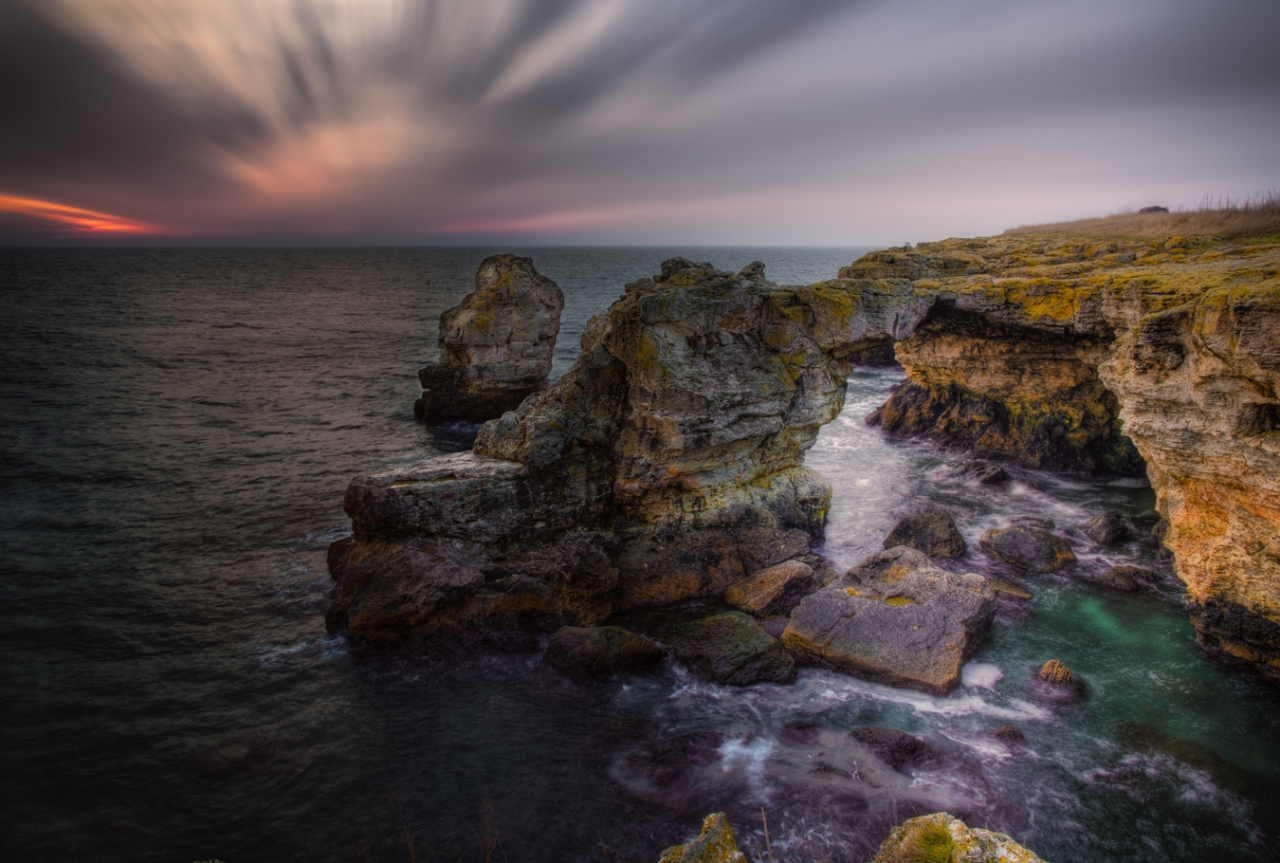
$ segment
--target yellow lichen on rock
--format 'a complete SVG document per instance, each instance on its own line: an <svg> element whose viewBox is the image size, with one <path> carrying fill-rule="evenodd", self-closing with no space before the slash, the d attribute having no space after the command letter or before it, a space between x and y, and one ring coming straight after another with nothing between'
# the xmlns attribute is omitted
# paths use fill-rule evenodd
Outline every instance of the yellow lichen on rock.
<svg viewBox="0 0 1280 863"><path fill-rule="evenodd" d="M659 863L746 863L746 858L738 848L734 834L724 813L718 812L707 816L703 822L700 835L689 843L673 846L664 851L659 859Z"/></svg>
<svg viewBox="0 0 1280 863"><path fill-rule="evenodd" d="M971 828L944 811L911 819L896 827L882 844L872 863L1046 863L1042 859L1004 834L984 829Z"/></svg>

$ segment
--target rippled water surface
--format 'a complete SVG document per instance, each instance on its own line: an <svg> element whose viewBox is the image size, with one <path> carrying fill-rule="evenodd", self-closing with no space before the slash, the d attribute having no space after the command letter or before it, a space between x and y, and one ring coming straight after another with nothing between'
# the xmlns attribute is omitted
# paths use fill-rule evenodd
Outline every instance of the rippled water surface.
<svg viewBox="0 0 1280 863"><path fill-rule="evenodd" d="M1115 594L1068 575L1024 578L1032 603L1007 606L956 694L939 699L824 672L804 671L795 685L728 689L695 682L679 666L578 686L542 669L538 656L483 656L460 664L391 659L358 662L323 626L326 545L348 530L340 499L350 476L467 446L466 429L432 432L411 421L417 368L434 357L437 316L466 292L485 249L421 250L0 251L0 281L8 324L0 349L3 619L4 744L0 849L7 859L198 860L350 859L366 845L381 859L408 860L407 833L424 859L494 861L646 860L693 833L702 814L725 808L750 856L763 856L763 807L776 860L866 860L894 820L939 808L1011 833L1052 861L1272 861L1280 786L1280 700L1276 688L1201 655L1172 580L1155 593ZM997 489L933 478L948 456L918 444L888 441L861 423L901 373L856 372L843 416L825 429L809 460L836 488L825 554L842 570L875 550L897 519L930 504L949 507L969 542L1015 515L1047 516L1075 536L1083 574L1122 562L1169 569L1139 543L1102 552L1077 533L1094 512L1148 512L1152 493L1129 480L1069 478L1023 471ZM535 263L567 293L556 373L571 364L585 320L675 252L732 268L760 258L776 282L804 283L828 277L859 253L851 249L537 249ZM940 755L906 774L886 769L846 734L861 724L902 728L928 741ZM1031 672L1054 656L1088 682L1088 698L1066 706L1036 701ZM989 733L1011 722L1027 736L1025 750L1009 750ZM954 566L1009 578L974 551Z"/></svg>

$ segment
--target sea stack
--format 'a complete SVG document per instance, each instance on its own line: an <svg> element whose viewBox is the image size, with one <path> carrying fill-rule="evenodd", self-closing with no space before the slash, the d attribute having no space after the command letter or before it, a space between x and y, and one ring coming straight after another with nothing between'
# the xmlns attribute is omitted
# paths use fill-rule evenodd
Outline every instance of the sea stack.
<svg viewBox="0 0 1280 863"><path fill-rule="evenodd" d="M753 264L736 273L676 257L663 263L661 274L629 284L623 297L585 326L578 361L555 384L479 429L473 449L352 481L344 502L355 536L333 544L328 562L336 583L328 622L364 646L416 651L434 644L534 649L533 633L599 625L613 612L700 597L716 597L760 570L794 559L821 570L811 546L821 539L831 493L830 483L802 463L820 428L840 414L850 367L842 358L872 343L902 337L924 316L929 304L898 284L826 282L802 288L781 287L765 278L763 264Z"/></svg>
<svg viewBox="0 0 1280 863"><path fill-rule="evenodd" d="M546 389L564 302L563 294L556 283L538 273L530 258L500 253L484 260L476 273L475 290L441 315L439 333L439 360L418 372L424 391L415 404L415 416L431 425L460 421L484 422L516 408L528 395Z"/></svg>

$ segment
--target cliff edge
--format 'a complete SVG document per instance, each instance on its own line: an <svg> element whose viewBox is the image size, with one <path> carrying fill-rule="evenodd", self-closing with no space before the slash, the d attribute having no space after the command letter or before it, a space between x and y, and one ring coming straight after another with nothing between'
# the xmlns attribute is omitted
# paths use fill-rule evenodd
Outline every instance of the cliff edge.
<svg viewBox="0 0 1280 863"><path fill-rule="evenodd" d="M869 420L892 434L921 436L983 455L1048 469L1146 474L1154 487L1178 575L1186 584L1192 616L1202 642L1280 672L1280 245L1274 238L1239 241L1177 237L1129 239L1032 234L925 244L869 254L840 272L845 279L871 278L881 285L909 285L918 296L934 298L927 316L895 349L909 379Z"/></svg>

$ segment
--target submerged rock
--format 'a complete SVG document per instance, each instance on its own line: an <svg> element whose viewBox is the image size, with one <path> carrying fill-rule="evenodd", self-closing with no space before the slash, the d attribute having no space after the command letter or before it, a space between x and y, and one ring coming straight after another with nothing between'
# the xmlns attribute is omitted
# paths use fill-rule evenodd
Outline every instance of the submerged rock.
<svg viewBox="0 0 1280 863"><path fill-rule="evenodd" d="M688 843L671 847L665 850L659 859L659 863L746 863L746 858L738 848L733 832L724 813L712 813L704 819L700 834L696 839Z"/></svg>
<svg viewBox="0 0 1280 863"><path fill-rule="evenodd" d="M740 612L727 612L698 620L670 626L663 630L661 638L672 650L676 657L701 678L720 684L743 686L759 682L787 683L794 679L796 674L794 662L780 642L767 634L751 617Z"/></svg>
<svg viewBox="0 0 1280 863"><path fill-rule="evenodd" d="M715 764L721 757L721 748L728 739L724 733L711 731L698 731L667 738L628 752L619 765L628 778L638 780L645 797L659 797L687 779L690 774Z"/></svg>
<svg viewBox="0 0 1280 863"><path fill-rule="evenodd" d="M900 730L875 727L865 727L852 730L849 735L868 747L874 755L896 771L900 772L907 767L925 765L936 761L938 754L933 748L924 742Z"/></svg>
<svg viewBox="0 0 1280 863"><path fill-rule="evenodd" d="M1028 571L1040 573L1051 573L1075 562L1076 558L1069 544L1063 539L1047 531L1015 525L1007 528L989 530L984 533L979 542L981 548L988 556Z"/></svg>
<svg viewBox="0 0 1280 863"><path fill-rule="evenodd" d="M873 863L1045 863L1042 859L1004 834L978 828L971 828L943 811L910 819L894 829L873 859Z"/></svg>
<svg viewBox="0 0 1280 863"><path fill-rule="evenodd" d="M732 586L723 594L726 603L757 617L767 617L787 613L805 597L821 586L812 567L802 561L791 560L757 571L748 580Z"/></svg>
<svg viewBox="0 0 1280 863"><path fill-rule="evenodd" d="M898 522L882 543L885 550L897 546L904 546L918 550L930 557L955 559L963 556L968 548L951 515L945 511L934 510L907 517Z"/></svg>
<svg viewBox="0 0 1280 863"><path fill-rule="evenodd" d="M1025 735L1015 726L1011 724L1006 724L996 729L991 733L993 737L1011 748L1023 747L1026 743Z"/></svg>
<svg viewBox="0 0 1280 863"><path fill-rule="evenodd" d="M474 291L441 315L438 341L440 352L439 361L422 369L419 375L424 391L415 405L415 415L431 425L457 421L484 422L518 406L527 396L546 387L564 303L563 293L555 283L538 273L530 258L504 254L486 258L477 271Z"/></svg>
<svg viewBox="0 0 1280 863"><path fill-rule="evenodd" d="M937 694L944 694L959 685L961 666L977 651L999 607L995 592L982 575L949 573L932 565L922 553L902 546L871 556L827 587L809 596L793 612L781 641L800 663L819 665L881 683L910 687Z"/></svg>
<svg viewBox="0 0 1280 863"><path fill-rule="evenodd" d="M665 654L660 646L648 639L616 626L597 627L563 627L552 636L546 652L546 660L550 665L575 677L580 678L598 674L605 674L647 666L661 660Z"/></svg>
<svg viewBox="0 0 1280 863"><path fill-rule="evenodd" d="M1124 517L1114 512L1107 512L1096 516L1087 523L1083 530L1086 535L1100 545L1105 546L1113 545L1127 538L1129 531Z"/></svg>
<svg viewBox="0 0 1280 863"><path fill-rule="evenodd" d="M1009 481L1009 475L1002 465L990 462L980 461L960 461L941 466L932 472L932 476L936 479L955 479L976 482L983 485L999 485Z"/></svg>

